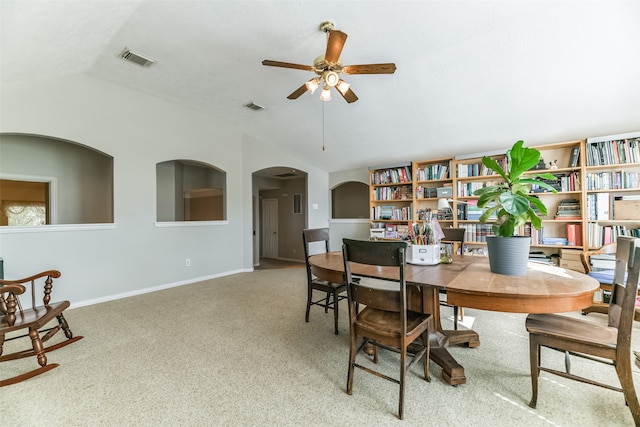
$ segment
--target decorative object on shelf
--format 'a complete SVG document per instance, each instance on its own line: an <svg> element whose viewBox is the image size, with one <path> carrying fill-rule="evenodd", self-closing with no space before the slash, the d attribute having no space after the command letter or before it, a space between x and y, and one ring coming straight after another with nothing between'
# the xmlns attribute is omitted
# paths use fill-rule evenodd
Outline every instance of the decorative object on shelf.
<svg viewBox="0 0 640 427"><path fill-rule="evenodd" d="M487 243L491 272L509 275L525 275L529 253L530 236L514 236L515 230L529 221L534 228L539 230L542 226L541 219L533 208L535 207L540 215L547 215L547 209L540 199L529 195L532 185L544 187L554 193L558 192L543 180L556 179L551 173L523 175L523 172L533 169L540 161L540 152L536 149L524 147L522 139L515 143L511 149L507 151L508 167L506 172L492 157L484 156L482 160L483 165L500 175L506 181L476 190L473 195L479 196L477 207L484 209L479 221L485 224L493 215L497 215L497 219L492 228L495 236L487 236Z"/></svg>
<svg viewBox="0 0 640 427"><path fill-rule="evenodd" d="M557 162L557 160L556 160L549 162L549 169L558 169Z"/></svg>

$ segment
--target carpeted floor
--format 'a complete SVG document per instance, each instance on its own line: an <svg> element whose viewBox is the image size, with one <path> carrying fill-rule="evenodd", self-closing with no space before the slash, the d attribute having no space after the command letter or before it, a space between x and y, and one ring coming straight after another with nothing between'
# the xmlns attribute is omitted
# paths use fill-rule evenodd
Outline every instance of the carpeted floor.
<svg viewBox="0 0 640 427"><path fill-rule="evenodd" d="M396 419L398 386L361 371L356 371L353 396L345 394L348 351L348 330L346 304L341 306L340 335L333 334L333 315L314 307L309 324L304 322L306 284L304 267L255 271L68 311L67 318L74 333L86 338L49 354L49 362L60 363L60 367L27 381L1 389L0 425L14 426L217 426L352 425L559 426L616 426L634 424L621 393L542 374L537 410L529 409L530 385L527 336L522 315L465 309L465 315L472 316L482 344L479 348L449 347L452 354L466 368L467 384L453 387L442 382L440 367L431 363L432 382L425 382L420 375L421 363L414 366L407 376L405 421ZM574 373L587 373L617 384L613 368L577 359L573 363ZM33 359L0 363L0 375L4 378L36 367ZM395 376L397 371L397 355L385 353L381 357L380 367ZM562 355L549 351L542 357L562 368ZM588 315L586 319L604 323L605 315ZM449 325L450 309L443 308L443 324ZM5 343L6 353L16 348L17 340ZM636 380L640 370L633 366ZM635 337L633 348L640 349Z"/></svg>

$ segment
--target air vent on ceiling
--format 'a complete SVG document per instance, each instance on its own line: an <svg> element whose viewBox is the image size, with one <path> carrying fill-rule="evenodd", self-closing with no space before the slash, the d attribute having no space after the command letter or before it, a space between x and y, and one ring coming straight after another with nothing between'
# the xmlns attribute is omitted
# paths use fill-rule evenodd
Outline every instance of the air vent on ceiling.
<svg viewBox="0 0 640 427"><path fill-rule="evenodd" d="M255 111L260 111L264 109L265 109L265 107L254 103L252 102L249 103L244 105L246 107Z"/></svg>
<svg viewBox="0 0 640 427"><path fill-rule="evenodd" d="M289 172L285 173L277 174L275 176L277 177L284 178L296 176L296 174L294 173Z"/></svg>
<svg viewBox="0 0 640 427"><path fill-rule="evenodd" d="M126 47L120 55L120 58L137 64L143 66L149 66L155 62L155 60L145 55L138 52L133 51Z"/></svg>

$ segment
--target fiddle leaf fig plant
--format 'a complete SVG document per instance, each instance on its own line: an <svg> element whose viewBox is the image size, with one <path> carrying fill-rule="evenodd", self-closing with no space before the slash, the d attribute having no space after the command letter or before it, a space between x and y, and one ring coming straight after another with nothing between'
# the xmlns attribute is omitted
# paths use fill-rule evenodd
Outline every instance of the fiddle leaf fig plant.
<svg viewBox="0 0 640 427"><path fill-rule="evenodd" d="M530 195L532 185L540 186L556 193L557 191L542 180L552 180L557 179L551 173L535 174L523 174L538 164L540 157L540 152L536 149L524 147L522 139L515 143L511 149L506 152L507 162L506 172L497 161L485 155L482 159L483 165L500 175L505 181L501 183L476 190L473 194L479 197L477 206L484 210L479 222L485 223L495 214L497 219L493 227L494 235L501 237L512 237L516 229L529 221L534 228L539 229L543 226L541 219L533 208L535 207L541 215L547 215L547 209L540 199Z"/></svg>

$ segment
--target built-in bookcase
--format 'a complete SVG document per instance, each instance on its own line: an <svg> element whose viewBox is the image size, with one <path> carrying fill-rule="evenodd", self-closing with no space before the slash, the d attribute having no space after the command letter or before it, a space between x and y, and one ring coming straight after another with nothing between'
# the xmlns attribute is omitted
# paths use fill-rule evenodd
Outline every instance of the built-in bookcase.
<svg viewBox="0 0 640 427"><path fill-rule="evenodd" d="M566 259L565 267L581 270L580 263L576 261L580 252L617 240L617 235L632 235L640 233L640 197L640 132L536 146L541 154L541 162L526 174L551 173L556 178L547 182L558 191L553 193L541 188L532 188L532 194L539 198L547 208L547 215L542 217L543 227L539 232L528 224L520 228L519 234L531 236L531 250L547 256L556 256ZM371 184L371 219L372 235L378 238L401 238L411 224L422 221L429 217L438 218L443 227L466 228L466 253L486 254L486 236L492 234L492 225L479 223L480 210L477 206L477 196L472 195L478 188L499 183L503 179L482 165L482 156L487 154L506 168L506 149L500 151L457 156L453 158L427 159L400 166L370 168ZM438 204L446 199L451 209L438 209Z"/></svg>

